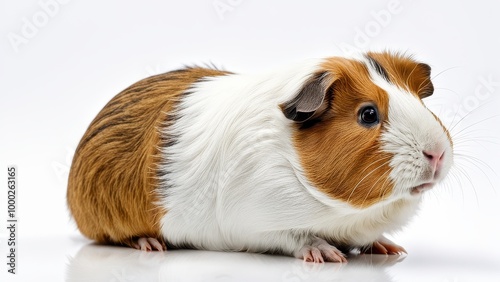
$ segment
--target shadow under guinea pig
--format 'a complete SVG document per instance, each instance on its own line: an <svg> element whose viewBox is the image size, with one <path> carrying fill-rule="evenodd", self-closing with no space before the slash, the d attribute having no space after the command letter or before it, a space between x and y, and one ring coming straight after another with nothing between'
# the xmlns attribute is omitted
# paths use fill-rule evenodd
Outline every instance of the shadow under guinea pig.
<svg viewBox="0 0 500 282"><path fill-rule="evenodd" d="M403 260L405 256L363 255L351 255L347 264L334 263L314 264L290 257L261 254L230 252L219 252L192 250L169 250L165 252L145 252L123 247L90 244L82 247L74 258L69 258L69 263L67 267L66 281L104 281L108 282L155 281L291 281L334 281L348 279L356 281L392 281L391 277L386 272L387 268Z"/></svg>

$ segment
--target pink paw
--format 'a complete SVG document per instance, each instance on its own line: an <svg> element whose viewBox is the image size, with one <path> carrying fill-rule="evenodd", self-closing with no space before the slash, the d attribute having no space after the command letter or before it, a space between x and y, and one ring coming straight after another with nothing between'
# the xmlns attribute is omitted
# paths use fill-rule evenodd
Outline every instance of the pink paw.
<svg viewBox="0 0 500 282"><path fill-rule="evenodd" d="M132 243L134 248L144 251L151 251L155 250L160 251L164 251L166 250L166 246L162 243L161 243L155 238L139 238L137 241Z"/></svg>
<svg viewBox="0 0 500 282"><path fill-rule="evenodd" d="M299 250L295 253L295 257L301 258L306 262L322 263L327 262L339 262L343 263L348 261L345 256L340 250L323 240L318 238L312 243L314 244L304 246Z"/></svg>
<svg viewBox="0 0 500 282"><path fill-rule="evenodd" d="M367 248L363 253L380 254L397 255L395 254L400 255L403 253L407 254L407 252L403 247L396 244L385 238L383 238L379 240L372 243L372 245Z"/></svg>

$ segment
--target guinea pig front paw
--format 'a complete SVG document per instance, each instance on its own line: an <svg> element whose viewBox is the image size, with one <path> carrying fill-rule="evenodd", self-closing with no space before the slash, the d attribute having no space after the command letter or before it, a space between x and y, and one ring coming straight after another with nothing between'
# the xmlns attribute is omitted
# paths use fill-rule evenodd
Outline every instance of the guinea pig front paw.
<svg viewBox="0 0 500 282"><path fill-rule="evenodd" d="M134 248L144 251L154 251L152 250L164 251L166 250L166 246L155 238L144 238L144 237L138 239L132 243Z"/></svg>
<svg viewBox="0 0 500 282"><path fill-rule="evenodd" d="M335 247L331 245L324 240L316 237L311 245L305 245L295 252L293 253L296 258L302 259L306 262L322 263L327 262L347 262L345 255L339 250Z"/></svg>
<svg viewBox="0 0 500 282"><path fill-rule="evenodd" d="M366 247L361 250L361 253L377 254L396 255L400 255L403 253L407 254L407 252L403 247L396 244L384 237L381 237L380 239L374 242L370 245Z"/></svg>

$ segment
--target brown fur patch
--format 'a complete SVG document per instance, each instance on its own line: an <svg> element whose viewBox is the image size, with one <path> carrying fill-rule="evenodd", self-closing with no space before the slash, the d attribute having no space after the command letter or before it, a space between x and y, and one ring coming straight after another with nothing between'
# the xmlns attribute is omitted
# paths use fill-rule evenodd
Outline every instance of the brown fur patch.
<svg viewBox="0 0 500 282"><path fill-rule="evenodd" d="M395 53L384 52L380 53L369 52L368 55L382 65L387 70L390 81L403 89L407 89L411 93L421 98L427 97L433 94L434 88L430 78L431 68L426 64L416 62L410 57Z"/></svg>
<svg viewBox="0 0 500 282"><path fill-rule="evenodd" d="M158 187L157 166L160 160L158 147L162 141L159 130L186 90L195 82L207 76L216 76L228 74L222 71L198 68L191 68L153 76L137 82L114 97L101 111L93 121L82 138L74 156L68 182L67 199L69 208L81 232L86 236L99 242L130 245L137 237L152 237L160 239L159 220L167 212L155 204L159 198L154 191Z"/></svg>
<svg viewBox="0 0 500 282"><path fill-rule="evenodd" d="M331 87L333 87L333 101L329 102L330 107L328 115L321 121L310 127L301 127L298 123L294 136L294 142L307 177L311 183L321 191L332 198L347 202L356 207L366 207L387 197L392 191L393 185L388 178L390 171L389 163L391 155L380 151L380 137L383 123L387 119L388 109L388 101L387 94L370 80L367 68L362 63L342 58L330 58L321 67L321 71L327 71L334 78ZM363 127L358 122L358 113L363 104L369 102L374 103L378 108L381 123L372 128Z"/></svg>

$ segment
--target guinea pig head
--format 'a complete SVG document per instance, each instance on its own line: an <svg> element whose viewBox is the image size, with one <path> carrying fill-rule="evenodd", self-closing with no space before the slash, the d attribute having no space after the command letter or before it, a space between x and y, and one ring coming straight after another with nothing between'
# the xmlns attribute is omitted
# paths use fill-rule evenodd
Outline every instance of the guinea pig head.
<svg viewBox="0 0 500 282"><path fill-rule="evenodd" d="M362 208L384 201L418 197L445 177L453 161L452 143L450 135L437 116L427 109L421 99L432 95L433 87L430 77L430 67L403 55L386 52L382 53L368 53L357 59L334 57L324 60L316 73L312 74L293 98L280 105L285 117L294 121L293 141L306 177L311 184L330 198L346 202L355 207Z"/></svg>

